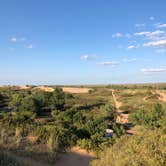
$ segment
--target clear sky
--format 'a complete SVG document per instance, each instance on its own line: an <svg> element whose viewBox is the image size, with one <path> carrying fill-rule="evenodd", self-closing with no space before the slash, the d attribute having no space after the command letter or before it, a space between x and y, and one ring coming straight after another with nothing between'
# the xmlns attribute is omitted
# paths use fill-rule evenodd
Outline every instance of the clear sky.
<svg viewBox="0 0 166 166"><path fill-rule="evenodd" d="M158 82L166 82L166 0L0 0L0 84L98 84L121 83Z"/></svg>

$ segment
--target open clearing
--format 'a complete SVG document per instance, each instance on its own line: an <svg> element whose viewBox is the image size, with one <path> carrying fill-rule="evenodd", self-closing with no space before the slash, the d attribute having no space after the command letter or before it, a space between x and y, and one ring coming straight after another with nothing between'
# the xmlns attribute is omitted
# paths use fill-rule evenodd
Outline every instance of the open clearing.
<svg viewBox="0 0 166 166"><path fill-rule="evenodd" d="M157 92L159 93L161 97L160 98L161 101L166 102L166 91L162 90L164 91L161 90Z"/></svg>
<svg viewBox="0 0 166 166"><path fill-rule="evenodd" d="M71 93L76 93L74 94L81 93L87 93L92 89L88 88L84 88L72 87L64 87L62 88L64 92Z"/></svg>
<svg viewBox="0 0 166 166"><path fill-rule="evenodd" d="M88 93L91 89L90 88L86 88L74 87L62 87L63 91L69 93L77 94L82 93ZM53 92L55 89L53 87L43 86L36 86L38 87L34 87L33 90L39 90L47 92ZM27 86L26 86L23 85L23 86L18 87L23 90L26 89L24 90L29 89L31 88Z"/></svg>
<svg viewBox="0 0 166 166"><path fill-rule="evenodd" d="M49 92L53 92L54 90L54 88L45 86L40 86L33 88L35 90L39 90Z"/></svg>

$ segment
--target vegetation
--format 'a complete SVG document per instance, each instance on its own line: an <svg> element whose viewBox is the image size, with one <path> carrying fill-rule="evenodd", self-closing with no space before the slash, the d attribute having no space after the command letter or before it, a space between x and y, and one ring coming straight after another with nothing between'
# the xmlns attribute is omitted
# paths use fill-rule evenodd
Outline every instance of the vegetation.
<svg viewBox="0 0 166 166"><path fill-rule="evenodd" d="M116 117L117 115L112 100L112 93L104 89L97 91L94 90L86 94L73 95L65 93L60 88L56 88L54 92L49 92L29 90L21 90L13 88L9 90L1 90L2 98L3 94L7 98L5 106L1 107L0 130L0 146L3 150L7 149L16 153L22 154L36 158L43 156L42 159L47 162L54 162L58 157L59 153L64 152L70 147L76 145L88 150L98 152L102 150L107 146L111 146L115 141L119 137L125 133L123 126L115 124ZM115 130L115 134L114 137L106 138L105 135L106 128L111 128ZM105 95L109 95L106 99Z"/></svg>
<svg viewBox="0 0 166 166"><path fill-rule="evenodd" d="M165 126L166 113L166 109L161 106L163 105L157 104L152 108L152 109L147 112L143 110L140 110L135 113L131 114L131 122L136 125L140 125L142 126L141 130L143 131L137 133L135 136L124 136L119 139L111 148L107 148L104 152L102 152L99 159L92 162L91 165L94 166L108 165L113 166L123 166L127 165L136 166L152 166L150 165L162 166L166 165L166 130Z"/></svg>
<svg viewBox="0 0 166 166"><path fill-rule="evenodd" d="M160 104L156 104L152 109L146 112L147 111L142 110L138 110L137 112L130 115L130 119L133 124L137 125L141 125L147 128L153 129L157 128L161 128L159 127L164 126L165 121L166 117L166 109Z"/></svg>
<svg viewBox="0 0 166 166"><path fill-rule="evenodd" d="M119 139L117 143L111 148L107 148L101 155L99 160L95 160L90 164L93 166L100 166L104 165L115 166L129 166L127 165L134 166L153 166L151 165L160 166L165 166L166 162L166 141L165 143L166 138L166 134L163 130L159 129L160 130L146 131L145 131L138 135L132 136L125 136Z"/></svg>
<svg viewBox="0 0 166 166"><path fill-rule="evenodd" d="M120 166L130 165L137 166L148 166L152 165L161 166L166 164L166 145L165 139L166 133L166 104L162 99L157 87L164 93L165 85L125 85L121 86L115 85L97 87L91 87L90 93L74 94L64 93L61 88L53 87L56 89L52 92L46 92L30 87L26 90L22 90L17 87L0 87L0 149L1 165L20 165L10 154L20 155L25 157L29 156L37 161L40 160L45 163L54 163L59 158L60 154L65 152L73 146L78 146L89 151L95 152L99 159L92 161L91 166L97 166L101 165ZM129 114L129 124L116 123L120 113L121 112L117 112L112 94L112 88L120 105L120 110L126 114ZM128 130L135 130L135 134L131 136L127 135ZM112 135L106 137L106 130L114 131Z"/></svg>

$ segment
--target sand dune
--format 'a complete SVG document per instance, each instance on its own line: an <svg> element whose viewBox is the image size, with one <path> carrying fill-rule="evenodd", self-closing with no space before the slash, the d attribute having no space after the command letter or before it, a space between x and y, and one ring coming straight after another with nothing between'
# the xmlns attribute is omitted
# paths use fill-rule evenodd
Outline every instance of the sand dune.
<svg viewBox="0 0 166 166"><path fill-rule="evenodd" d="M71 87L64 87L62 88L64 92L73 93L88 93L90 89L91 90L90 88L85 88Z"/></svg>

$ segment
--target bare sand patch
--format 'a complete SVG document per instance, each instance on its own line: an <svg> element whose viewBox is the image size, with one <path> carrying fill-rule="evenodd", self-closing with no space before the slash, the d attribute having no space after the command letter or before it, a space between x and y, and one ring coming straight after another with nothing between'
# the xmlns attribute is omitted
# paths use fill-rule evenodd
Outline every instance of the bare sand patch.
<svg viewBox="0 0 166 166"><path fill-rule="evenodd" d="M45 86L38 86L32 89L35 90L39 90L47 92L53 92L55 89L51 87Z"/></svg>
<svg viewBox="0 0 166 166"><path fill-rule="evenodd" d="M72 87L62 87L62 88L64 92L73 93L77 94L78 93L87 93L92 89L88 88L84 88Z"/></svg>
<svg viewBox="0 0 166 166"><path fill-rule="evenodd" d="M18 87L23 90L30 89L30 87L25 85L22 85Z"/></svg>
<svg viewBox="0 0 166 166"><path fill-rule="evenodd" d="M62 89L64 92L71 93L76 93L74 94L81 93L87 93L90 92L88 91L92 89L88 88L84 88L72 87L62 87ZM55 89L53 87L43 86L36 86L38 87L34 87L33 90L36 90L48 92L53 92ZM24 86L20 86L20 89L27 89L30 87Z"/></svg>
<svg viewBox="0 0 166 166"><path fill-rule="evenodd" d="M160 100L166 102L166 91L162 90L164 91L161 90L157 92L159 93L161 97L160 96Z"/></svg>
<svg viewBox="0 0 166 166"><path fill-rule="evenodd" d="M95 157L95 154L92 152L88 152L87 150L83 149L78 146L73 147L71 148L71 152L73 152L77 153L81 155L88 156Z"/></svg>

